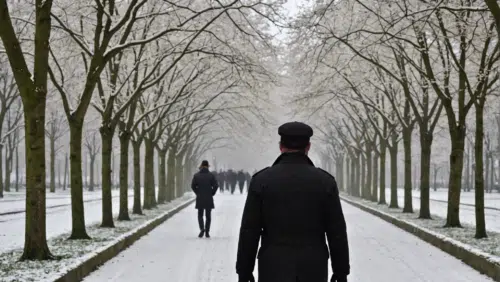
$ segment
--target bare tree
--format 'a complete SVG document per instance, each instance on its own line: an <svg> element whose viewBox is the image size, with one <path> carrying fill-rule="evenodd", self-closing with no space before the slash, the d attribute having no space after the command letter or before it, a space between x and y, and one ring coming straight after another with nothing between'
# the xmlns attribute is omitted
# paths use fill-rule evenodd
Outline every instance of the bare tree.
<svg viewBox="0 0 500 282"><path fill-rule="evenodd" d="M97 155L98 155L101 149L99 142L97 138L97 131L93 131L89 133L88 133L85 138L84 145L86 149L89 156L89 191L94 191L94 175L95 167L94 167Z"/></svg>
<svg viewBox="0 0 500 282"><path fill-rule="evenodd" d="M7 142L7 147L5 159L5 191L10 191L11 183L11 175L13 168L13 162L16 148L20 142L20 138L19 129L21 125L23 111L22 113L21 102L19 99L16 107L11 107L7 113L6 117L7 125L6 123L7 134L4 138Z"/></svg>
<svg viewBox="0 0 500 282"><path fill-rule="evenodd" d="M62 113L55 110L53 110L49 115L45 131L45 136L49 139L50 157L50 192L54 194L56 185L55 176L56 156L58 151L60 150L61 146L56 146L59 139L65 135L67 128L64 116Z"/></svg>
<svg viewBox="0 0 500 282"><path fill-rule="evenodd" d="M11 66L12 71L23 102L25 126L26 170L26 221L24 251L21 260L43 260L53 258L47 244L46 238L45 199L46 178L45 165L45 140L44 136L48 65L49 41L51 30L50 14L52 7L53 0L35 0L35 8L34 38L38 39L34 43L34 68L32 73L30 70L18 37L16 33L8 5L6 0L0 0L0 36Z"/></svg>

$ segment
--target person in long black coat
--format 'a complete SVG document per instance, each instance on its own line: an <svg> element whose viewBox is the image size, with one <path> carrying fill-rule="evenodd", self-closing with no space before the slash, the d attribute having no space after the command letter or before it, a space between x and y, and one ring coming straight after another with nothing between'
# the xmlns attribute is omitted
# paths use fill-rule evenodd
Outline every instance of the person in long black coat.
<svg viewBox="0 0 500 282"><path fill-rule="evenodd" d="M250 182L250 181L252 177L249 172L245 172L246 188L246 192L248 193Z"/></svg>
<svg viewBox="0 0 500 282"><path fill-rule="evenodd" d="M223 194L224 190L224 186L225 178L224 173L221 169L219 172L214 172L214 174L216 177L217 181L219 185L220 190Z"/></svg>
<svg viewBox="0 0 500 282"><path fill-rule="evenodd" d="M333 273L330 282L346 282L350 271L348 242L345 222L335 179L327 172L315 167L307 155L310 146L309 139L312 135L312 128L302 123L293 122L282 125L278 131L281 136L280 148L282 153L271 166L253 175L243 213L239 237L236 267L240 282L254 281L253 273L256 257L258 261L258 282L328 282L328 260L330 256ZM259 240L262 245L258 251Z"/></svg>
<svg viewBox="0 0 500 282"><path fill-rule="evenodd" d="M193 191L196 195L196 204L195 208L198 209L198 220L200 231L199 235L200 239L204 235L208 238L210 237L209 233L211 224L211 210L215 208L213 196L215 195L219 186L215 176L209 170L209 164L207 160L203 160L201 164L200 169L193 177L191 187ZM203 214L205 213L206 222L204 222Z"/></svg>
<svg viewBox="0 0 500 282"><path fill-rule="evenodd" d="M240 192L240 194L243 194L243 191L246 178L245 173L244 174L243 170L239 170L237 174L237 179Z"/></svg>
<svg viewBox="0 0 500 282"><path fill-rule="evenodd" d="M230 168L227 172L227 177L228 183L230 187L230 190L231 194L234 194L235 188L236 190L237 180L237 176L236 172L235 172L231 169Z"/></svg>

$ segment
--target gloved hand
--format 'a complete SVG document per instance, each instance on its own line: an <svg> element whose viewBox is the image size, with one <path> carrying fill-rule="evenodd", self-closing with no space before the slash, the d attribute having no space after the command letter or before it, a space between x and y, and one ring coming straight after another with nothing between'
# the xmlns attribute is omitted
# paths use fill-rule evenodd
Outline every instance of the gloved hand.
<svg viewBox="0 0 500 282"><path fill-rule="evenodd" d="M347 282L347 275L334 275L336 274L332 275L331 280L329 281L334 282Z"/></svg>
<svg viewBox="0 0 500 282"><path fill-rule="evenodd" d="M255 282L255 280L253 276L253 274L249 274L245 275L239 274L239 277L238 282Z"/></svg>

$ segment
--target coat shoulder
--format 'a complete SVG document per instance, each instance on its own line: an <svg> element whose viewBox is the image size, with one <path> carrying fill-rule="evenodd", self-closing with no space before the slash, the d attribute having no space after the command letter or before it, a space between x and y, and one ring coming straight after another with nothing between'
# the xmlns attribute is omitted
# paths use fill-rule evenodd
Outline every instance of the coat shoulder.
<svg viewBox="0 0 500 282"><path fill-rule="evenodd" d="M336 181L334 176L327 171L320 168L317 169L322 172L322 173L326 178L327 179L329 184L325 186L327 194L328 193L331 193L338 194L338 189Z"/></svg>
<svg viewBox="0 0 500 282"><path fill-rule="evenodd" d="M329 173L329 172L321 168L317 168L318 170L322 172L331 179L334 180L335 180L335 177Z"/></svg>
<svg viewBox="0 0 500 282"><path fill-rule="evenodd" d="M254 178L259 174L269 169L271 167L268 167L264 168L259 171L258 171L252 175L252 178Z"/></svg>

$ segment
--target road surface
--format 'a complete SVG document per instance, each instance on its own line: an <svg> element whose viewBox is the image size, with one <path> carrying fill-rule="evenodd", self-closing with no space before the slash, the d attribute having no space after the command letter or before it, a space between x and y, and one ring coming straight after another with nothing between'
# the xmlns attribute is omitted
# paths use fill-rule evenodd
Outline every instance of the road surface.
<svg viewBox="0 0 500 282"><path fill-rule="evenodd" d="M191 205L144 237L129 248L83 280L86 282L137 281L227 282L237 281L235 270L235 261L240 220L245 196L236 194L232 195L217 195L210 239L199 239L195 208ZM344 211L347 220L351 252L351 269L350 282L379 282L396 281L415 282L419 281L432 282L452 281L457 282L470 282L493 281L451 256L382 220L344 203Z"/></svg>

